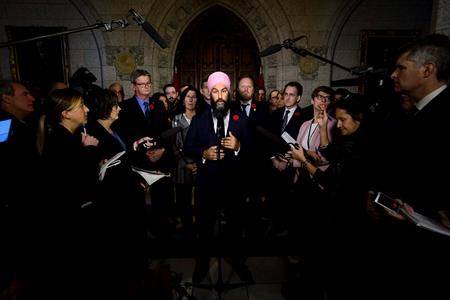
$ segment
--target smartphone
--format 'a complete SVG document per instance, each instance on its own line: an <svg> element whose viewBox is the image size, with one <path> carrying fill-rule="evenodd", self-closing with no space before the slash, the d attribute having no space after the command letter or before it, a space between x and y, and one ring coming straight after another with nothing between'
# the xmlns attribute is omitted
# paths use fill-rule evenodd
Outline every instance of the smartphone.
<svg viewBox="0 0 450 300"><path fill-rule="evenodd" d="M393 213L399 213L399 210L401 207L398 202L397 202L392 198L381 192L378 192L378 193L374 201L374 202L383 207L389 211Z"/></svg>
<svg viewBox="0 0 450 300"><path fill-rule="evenodd" d="M8 141L9 135L10 137L11 125L11 119L7 119L5 120L1 120L0 123L0 143Z"/></svg>

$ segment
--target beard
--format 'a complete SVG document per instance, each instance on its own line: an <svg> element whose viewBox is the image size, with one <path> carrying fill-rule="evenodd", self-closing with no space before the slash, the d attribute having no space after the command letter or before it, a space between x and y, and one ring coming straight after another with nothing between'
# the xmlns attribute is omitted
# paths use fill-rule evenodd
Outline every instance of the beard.
<svg viewBox="0 0 450 300"><path fill-rule="evenodd" d="M245 95L238 90L237 91L236 96L236 100L240 102L241 101L246 102L250 100L253 100L253 95L249 94L251 95Z"/></svg>
<svg viewBox="0 0 450 300"><path fill-rule="evenodd" d="M230 104L226 101L222 99L218 99L217 101L211 101L212 111L213 109L213 115L217 118L221 117L223 118L228 112L230 108Z"/></svg>

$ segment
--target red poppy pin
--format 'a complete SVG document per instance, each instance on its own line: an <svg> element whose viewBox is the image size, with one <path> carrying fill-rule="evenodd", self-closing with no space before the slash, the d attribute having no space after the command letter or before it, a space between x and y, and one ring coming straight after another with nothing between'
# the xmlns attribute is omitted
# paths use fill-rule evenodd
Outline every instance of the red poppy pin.
<svg viewBox="0 0 450 300"><path fill-rule="evenodd" d="M149 106L149 107L152 111L155 107L155 106L152 102Z"/></svg>
<svg viewBox="0 0 450 300"><path fill-rule="evenodd" d="M233 119L236 123L239 119L239 116L236 114L232 116Z"/></svg>
<svg viewBox="0 0 450 300"><path fill-rule="evenodd" d="M294 116L298 118L299 116L300 118L301 113L297 111L297 112L294 113Z"/></svg>
<svg viewBox="0 0 450 300"><path fill-rule="evenodd" d="M253 110L254 112L256 109L256 105L257 104L253 103L252 102L251 107Z"/></svg>

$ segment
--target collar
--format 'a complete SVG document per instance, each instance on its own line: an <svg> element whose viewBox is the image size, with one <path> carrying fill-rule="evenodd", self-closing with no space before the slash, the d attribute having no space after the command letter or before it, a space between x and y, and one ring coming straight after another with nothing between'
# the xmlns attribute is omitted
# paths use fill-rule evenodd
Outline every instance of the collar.
<svg viewBox="0 0 450 300"><path fill-rule="evenodd" d="M427 95L415 104L416 108L420 111L421 110L430 102L442 92L447 86L445 83L444 85L435 90Z"/></svg>
<svg viewBox="0 0 450 300"><path fill-rule="evenodd" d="M289 111L289 115L296 110L296 106L289 108L285 108L283 115L287 112L285 111Z"/></svg>
<svg viewBox="0 0 450 300"><path fill-rule="evenodd" d="M136 95L135 96L135 97L138 101L139 103L148 102L150 101L150 97L144 99L139 97Z"/></svg>

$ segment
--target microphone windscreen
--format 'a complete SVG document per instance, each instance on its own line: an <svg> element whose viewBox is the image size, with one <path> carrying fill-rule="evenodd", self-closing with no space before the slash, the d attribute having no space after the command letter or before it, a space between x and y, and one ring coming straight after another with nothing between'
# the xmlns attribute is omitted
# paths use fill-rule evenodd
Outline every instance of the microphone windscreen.
<svg viewBox="0 0 450 300"><path fill-rule="evenodd" d="M277 44L269 47L260 52L259 55L260 57L264 57L275 53L281 50L282 49L282 45L281 44Z"/></svg>
<svg viewBox="0 0 450 300"><path fill-rule="evenodd" d="M168 46L166 42L158 33L153 27L151 24L146 21L141 24L141 25L143 29L159 46L164 49L168 47Z"/></svg>
<svg viewBox="0 0 450 300"><path fill-rule="evenodd" d="M161 133L161 138L164 139L170 138L172 136L176 134L182 130L183 128L181 126L177 126L166 130Z"/></svg>
<svg viewBox="0 0 450 300"><path fill-rule="evenodd" d="M286 152L290 150L290 146L280 137L276 135L264 128L260 126L257 126L255 130L269 142L273 145L277 152Z"/></svg>

